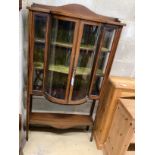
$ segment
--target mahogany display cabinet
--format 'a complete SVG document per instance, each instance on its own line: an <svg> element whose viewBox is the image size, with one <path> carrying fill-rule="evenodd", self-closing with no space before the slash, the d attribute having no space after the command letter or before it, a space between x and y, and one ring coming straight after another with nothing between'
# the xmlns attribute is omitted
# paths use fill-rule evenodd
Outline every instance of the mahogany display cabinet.
<svg viewBox="0 0 155 155"><path fill-rule="evenodd" d="M29 8L29 43L28 66L27 102L27 140L28 136L29 125L36 125L34 124L50 126L57 128L69 128L79 126L93 126L92 113L96 100L99 100L101 90L103 89L108 77L116 50L122 29L125 24L121 23L117 18L102 16L95 13L83 6L76 4L72 4L61 6L48 6L36 4L32 4ZM36 113L32 112L32 95L44 96L45 98L53 103L69 105L85 104L89 100L87 99L94 100L90 111L90 115L61 114L47 113Z"/></svg>

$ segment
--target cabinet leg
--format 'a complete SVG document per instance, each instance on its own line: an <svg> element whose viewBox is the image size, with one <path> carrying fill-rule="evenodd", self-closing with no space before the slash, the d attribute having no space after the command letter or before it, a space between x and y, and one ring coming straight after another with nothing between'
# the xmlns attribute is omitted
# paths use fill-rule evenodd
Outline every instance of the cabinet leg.
<svg viewBox="0 0 155 155"><path fill-rule="evenodd" d="M89 131L89 126L86 126L86 131Z"/></svg>
<svg viewBox="0 0 155 155"><path fill-rule="evenodd" d="M94 124L91 131L90 142L94 141L93 140L93 136L94 128Z"/></svg>
<svg viewBox="0 0 155 155"><path fill-rule="evenodd" d="M96 101L97 100L93 100L90 111L90 115L92 118L93 114L95 105ZM93 125L91 131L91 135L90 140L92 143L93 139L93 131L94 125ZM87 132L89 130L89 126L87 126ZM93 124L94 124L94 123L93 122Z"/></svg>
<svg viewBox="0 0 155 155"><path fill-rule="evenodd" d="M90 142L94 141L93 140L93 133L91 133Z"/></svg>
<svg viewBox="0 0 155 155"><path fill-rule="evenodd" d="M26 139L28 142L28 138L29 126L29 116L30 110L30 106L31 102L30 104L31 100L31 95L29 93L27 96L27 108L26 121Z"/></svg>
<svg viewBox="0 0 155 155"><path fill-rule="evenodd" d="M30 95L30 114L32 111L32 95Z"/></svg>
<svg viewBox="0 0 155 155"><path fill-rule="evenodd" d="M28 130L26 130L26 141L28 141Z"/></svg>
<svg viewBox="0 0 155 155"><path fill-rule="evenodd" d="M96 101L97 100L93 100L90 111L90 114L88 115L93 116L94 109Z"/></svg>

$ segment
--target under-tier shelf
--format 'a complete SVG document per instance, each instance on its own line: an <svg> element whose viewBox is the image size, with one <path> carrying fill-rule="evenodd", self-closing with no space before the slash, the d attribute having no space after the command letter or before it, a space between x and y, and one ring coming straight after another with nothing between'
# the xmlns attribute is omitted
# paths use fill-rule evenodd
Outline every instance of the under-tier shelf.
<svg viewBox="0 0 155 155"><path fill-rule="evenodd" d="M93 121L91 117L87 115L82 115L66 114L62 114L46 113L31 113L30 116L30 124L33 125L44 125L53 127L58 128L65 129L74 127L83 126L91 126L93 125Z"/></svg>
<svg viewBox="0 0 155 155"><path fill-rule="evenodd" d="M59 47L72 48L73 45L69 43L61 42L53 42L52 45L59 46ZM93 45L81 45L80 48L82 50L90 51L94 51L95 49ZM40 43L45 43L45 40L41 39L36 39L35 42ZM101 51L104 52L109 52L109 49L102 47Z"/></svg>
<svg viewBox="0 0 155 155"><path fill-rule="evenodd" d="M69 66L59 65L50 65L48 69L49 70L55 72L64 73L65 74L69 74ZM76 75L86 75L90 74L91 70L90 68L82 67L77 67L76 71ZM34 62L34 65L35 69L43 69L43 63L41 62ZM102 70L98 69L97 72L97 76L103 76L103 74Z"/></svg>

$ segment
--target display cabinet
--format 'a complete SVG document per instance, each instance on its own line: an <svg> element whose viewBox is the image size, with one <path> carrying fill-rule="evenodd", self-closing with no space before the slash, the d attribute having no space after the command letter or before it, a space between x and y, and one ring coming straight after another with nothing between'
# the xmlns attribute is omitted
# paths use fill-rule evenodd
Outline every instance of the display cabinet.
<svg viewBox="0 0 155 155"><path fill-rule="evenodd" d="M29 42L28 71L27 116L27 139L28 135L29 124L36 124L47 125L59 128L66 128L84 125L89 126L94 125L90 114L89 116L85 115L58 114L36 113L32 113L32 96L35 95L45 96L46 99L54 103L69 105L74 105L86 103L89 98L94 101L90 112L91 114L96 100L100 99L100 93L104 86L108 77L122 29L124 25L118 19L99 15L95 13L83 6L76 4L71 4L57 7L55 6L48 6L36 4L32 4L29 8ZM60 123L63 122L63 125Z"/></svg>

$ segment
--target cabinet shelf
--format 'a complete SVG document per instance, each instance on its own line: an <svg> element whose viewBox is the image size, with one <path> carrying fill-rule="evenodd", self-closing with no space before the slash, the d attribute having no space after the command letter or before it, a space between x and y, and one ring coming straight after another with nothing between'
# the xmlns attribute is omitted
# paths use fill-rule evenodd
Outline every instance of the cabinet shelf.
<svg viewBox="0 0 155 155"><path fill-rule="evenodd" d="M81 49L83 50L94 51L94 49L95 49L93 45L81 45L80 48ZM109 52L109 49L102 47L101 51L104 52Z"/></svg>
<svg viewBox="0 0 155 155"><path fill-rule="evenodd" d="M62 114L58 113L60 114L50 113L31 113L30 116L30 124L33 125L44 125L53 127L58 128L65 129L74 127L83 126L91 126L93 125L93 121L91 117L87 115L83 115L67 114Z"/></svg>
<svg viewBox="0 0 155 155"><path fill-rule="evenodd" d="M59 46L59 47L72 48L73 45L68 43L62 42L53 42L52 45ZM94 49L94 46L90 45L81 45L80 48L80 50L93 51L94 51L95 47ZM40 43L45 43L45 40L41 39L36 39L35 42ZM101 51L104 52L109 52L109 49L102 47Z"/></svg>
<svg viewBox="0 0 155 155"><path fill-rule="evenodd" d="M52 45L59 46L59 47L72 48L72 44L67 43L63 42L65 43L61 42L53 42Z"/></svg>
<svg viewBox="0 0 155 155"><path fill-rule="evenodd" d="M57 72L67 74L69 73L69 67L68 66L60 65L50 65L49 69L48 70L55 72ZM77 75L87 75L91 72L90 68L82 67L77 67L76 74ZM34 62L34 67L37 69L43 69L43 63L41 62ZM98 68L97 72L97 76L103 76L102 70L99 70Z"/></svg>
<svg viewBox="0 0 155 155"><path fill-rule="evenodd" d="M36 40L35 38L35 43L40 43L44 44L45 43L45 39L41 39L37 38Z"/></svg>

